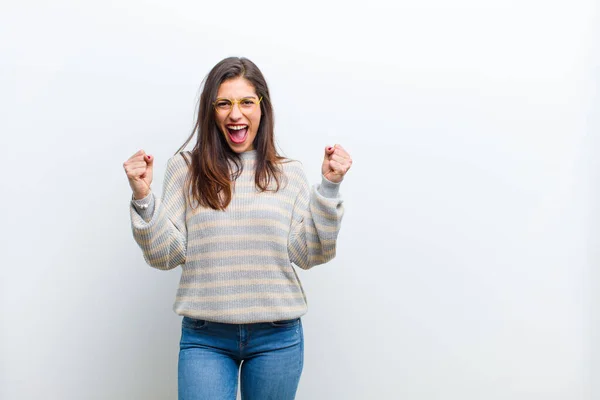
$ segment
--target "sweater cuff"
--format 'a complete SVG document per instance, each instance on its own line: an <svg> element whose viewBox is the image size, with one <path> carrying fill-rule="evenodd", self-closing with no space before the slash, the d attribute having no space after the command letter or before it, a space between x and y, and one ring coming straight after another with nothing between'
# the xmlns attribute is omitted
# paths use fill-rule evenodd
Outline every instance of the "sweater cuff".
<svg viewBox="0 0 600 400"><path fill-rule="evenodd" d="M154 211L155 201L154 196L151 191L147 196L141 199L135 200L132 195L131 203L137 212L146 222L150 221L153 215Z"/></svg>
<svg viewBox="0 0 600 400"><path fill-rule="evenodd" d="M328 180L322 175L322 181L318 188L318 192L324 197L329 198L335 198L339 197L339 189L341 182L337 183L332 182Z"/></svg>

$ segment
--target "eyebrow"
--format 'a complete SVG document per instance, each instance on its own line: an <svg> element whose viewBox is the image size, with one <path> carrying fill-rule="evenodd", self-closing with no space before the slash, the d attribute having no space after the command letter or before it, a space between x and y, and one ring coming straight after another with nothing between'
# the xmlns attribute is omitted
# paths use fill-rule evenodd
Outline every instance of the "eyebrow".
<svg viewBox="0 0 600 400"><path fill-rule="evenodd" d="M252 95L250 96L246 96L239 98L242 99L249 99L251 98L258 99L258 96ZM230 98L224 97L218 97L217 100L230 100Z"/></svg>

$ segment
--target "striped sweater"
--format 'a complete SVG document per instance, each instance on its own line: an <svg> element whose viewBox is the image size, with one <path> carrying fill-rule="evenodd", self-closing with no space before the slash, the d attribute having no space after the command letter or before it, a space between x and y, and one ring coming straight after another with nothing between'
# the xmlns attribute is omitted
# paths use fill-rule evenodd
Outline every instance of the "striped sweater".
<svg viewBox="0 0 600 400"><path fill-rule="evenodd" d="M243 170L234 184L232 201L224 212L204 207L191 208L186 199L184 186L188 168L183 156L190 158L190 152L182 152L168 160L161 200L152 193L143 199L131 201L130 211L133 235L149 265L158 269L167 270L182 266L180 282L173 308L178 315L218 322L239 324L274 321L300 317L307 312L306 296L292 263L304 270L326 262L335 257L337 239L343 214L343 204L338 192L340 186L323 178L320 185L309 186L302 165L296 161L282 163L284 181L279 191L260 192L255 186L254 181L256 150L241 153Z"/></svg>

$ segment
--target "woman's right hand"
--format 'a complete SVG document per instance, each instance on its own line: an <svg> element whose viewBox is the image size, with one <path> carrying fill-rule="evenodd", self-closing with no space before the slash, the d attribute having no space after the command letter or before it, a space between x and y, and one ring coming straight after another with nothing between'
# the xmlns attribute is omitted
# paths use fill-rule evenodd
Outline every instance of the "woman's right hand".
<svg viewBox="0 0 600 400"><path fill-rule="evenodd" d="M134 199L141 199L147 196L151 191L150 184L151 186L153 175L153 164L154 158L150 155L146 154L144 150L140 150L130 157L123 165L125 171L129 181L130 186L133 192Z"/></svg>

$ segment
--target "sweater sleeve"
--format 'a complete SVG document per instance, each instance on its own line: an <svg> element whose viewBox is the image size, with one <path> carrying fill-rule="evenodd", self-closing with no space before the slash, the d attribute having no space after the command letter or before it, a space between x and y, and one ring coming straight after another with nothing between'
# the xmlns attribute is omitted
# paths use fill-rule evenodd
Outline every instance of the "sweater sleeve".
<svg viewBox="0 0 600 400"><path fill-rule="evenodd" d="M310 187L303 173L303 184L295 200L292 219L292 223L288 245L288 252L291 260L294 264L303 269L309 269L317 265L325 263L333 259L336 253L336 243L344 211L342 198L339 193L339 184L333 183L322 177L321 184Z"/></svg>
<svg viewBox="0 0 600 400"><path fill-rule="evenodd" d="M143 199L131 202L130 206L131 224L134 238L142 250L145 261L152 267L163 270L172 269L185 262L187 242L186 211L186 200L184 190L188 167L181 153L168 160L163 185L162 199L156 199L153 193Z"/></svg>

